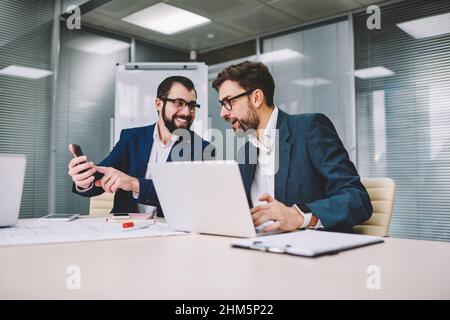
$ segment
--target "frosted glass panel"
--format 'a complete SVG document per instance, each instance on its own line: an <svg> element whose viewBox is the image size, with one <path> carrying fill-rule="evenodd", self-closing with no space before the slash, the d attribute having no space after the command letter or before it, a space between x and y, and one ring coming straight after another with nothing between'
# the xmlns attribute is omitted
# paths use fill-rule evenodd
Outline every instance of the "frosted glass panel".
<svg viewBox="0 0 450 320"><path fill-rule="evenodd" d="M317 112L324 113L332 120L344 144L350 154L351 159L355 162L355 143L354 90L352 74L353 66L353 55L351 41L351 27L349 21L340 21L264 40L261 61L268 65L275 80L276 87L275 92L275 104L281 109L291 114Z"/></svg>

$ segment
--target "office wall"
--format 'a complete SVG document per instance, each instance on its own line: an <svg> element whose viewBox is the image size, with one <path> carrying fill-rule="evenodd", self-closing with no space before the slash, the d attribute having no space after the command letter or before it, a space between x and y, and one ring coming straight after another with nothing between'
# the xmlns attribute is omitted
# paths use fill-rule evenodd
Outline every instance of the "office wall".
<svg viewBox="0 0 450 320"><path fill-rule="evenodd" d="M26 154L27 160L27 168L21 206L21 217L27 217L46 214L48 209L49 118L51 99L51 92L52 78L51 74L38 79L15 76L0 75L0 153ZM28 67L51 71L52 49L55 42L51 40L54 9L54 1L20 1L6 0L0 2L0 69L13 65L24 67Z"/></svg>
<svg viewBox="0 0 450 320"><path fill-rule="evenodd" d="M159 46L137 40L135 42L135 62L184 62L189 61L189 53L165 48Z"/></svg>
<svg viewBox="0 0 450 320"><path fill-rule="evenodd" d="M276 84L275 95L275 104L281 109L291 114L318 112L323 113L329 117L334 124L339 135L350 154L351 159L355 162L355 126L353 97L354 93L352 76L353 64L353 54L351 50L351 23L347 20L335 22L329 22L316 26L312 25L299 31L264 39L261 58L268 66L274 78Z"/></svg>
<svg viewBox="0 0 450 320"><path fill-rule="evenodd" d="M201 53L198 56L198 61L204 62L208 65L214 65L234 60L243 58L254 55L256 52L256 39L251 40L247 41L225 47L225 48L216 49Z"/></svg>
<svg viewBox="0 0 450 320"><path fill-rule="evenodd" d="M397 185L397 192L390 232L392 236L399 237L450 241L450 56L450 33L420 38L415 37L398 27L400 23L450 12L450 1L407 1L381 7L381 30L369 30L366 26L367 15L363 13L354 15L355 55L355 70L382 66L394 74L376 78L362 79L356 78L356 102L359 169L362 176L386 176L394 179ZM415 31L423 34L448 29L449 22L448 17L437 23L421 23Z"/></svg>

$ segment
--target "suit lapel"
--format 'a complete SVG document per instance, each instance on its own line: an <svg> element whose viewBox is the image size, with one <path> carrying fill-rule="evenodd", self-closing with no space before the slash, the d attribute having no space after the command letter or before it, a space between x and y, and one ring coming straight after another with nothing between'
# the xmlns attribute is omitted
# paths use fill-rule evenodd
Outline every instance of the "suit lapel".
<svg viewBox="0 0 450 320"><path fill-rule="evenodd" d="M289 136L289 130L287 121L289 116L283 111L279 110L277 122L278 136L276 140L276 155L279 156L275 159L277 171L275 175L275 198L282 203L286 203L287 193L287 180L289 172L290 162L290 157L292 145L288 140Z"/></svg>

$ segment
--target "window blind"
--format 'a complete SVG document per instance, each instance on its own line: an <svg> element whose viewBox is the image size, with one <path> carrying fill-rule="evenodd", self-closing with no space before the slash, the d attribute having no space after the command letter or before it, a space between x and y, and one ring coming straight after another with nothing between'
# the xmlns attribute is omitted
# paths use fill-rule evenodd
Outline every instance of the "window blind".
<svg viewBox="0 0 450 320"><path fill-rule="evenodd" d="M51 99L51 92L52 76L48 75L42 78L34 79L18 76L12 76L0 74L0 153L25 154L27 158L27 167L20 213L21 217L31 217L46 214L48 209L48 185L49 137L49 114ZM0 4L0 70L12 66L34 68L51 71L52 35L54 8L54 1L24 1L2 0Z"/></svg>
<svg viewBox="0 0 450 320"><path fill-rule="evenodd" d="M370 30L366 27L367 13L354 14L355 65L356 73L360 70L371 70L366 78L356 78L356 109L359 169L361 175L368 177L390 177L396 182L397 192L390 230L390 235L398 237L450 241L450 28L449 24L450 2L438 0L424 1L418 0L395 3L381 7L381 30ZM424 18L431 18L431 20L419 20Z"/></svg>

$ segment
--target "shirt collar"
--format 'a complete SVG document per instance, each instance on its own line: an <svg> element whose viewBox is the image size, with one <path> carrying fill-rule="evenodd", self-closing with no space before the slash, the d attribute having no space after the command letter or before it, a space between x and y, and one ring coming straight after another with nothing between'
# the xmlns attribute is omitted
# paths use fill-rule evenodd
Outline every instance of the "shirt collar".
<svg viewBox="0 0 450 320"><path fill-rule="evenodd" d="M158 131L159 122L156 122L155 127L153 134L153 139L159 143L163 145L165 145L163 141L161 139L159 135L159 129ZM173 144L175 142L179 139L179 137L178 135L172 134L170 139L167 145Z"/></svg>
<svg viewBox="0 0 450 320"><path fill-rule="evenodd" d="M253 132L249 137L249 141L256 147L262 149L260 150L268 151L272 149L275 140L276 134L276 128L278 116L278 108L274 106L274 108L265 129L264 130L263 134L260 138L260 141L257 137L257 133Z"/></svg>

